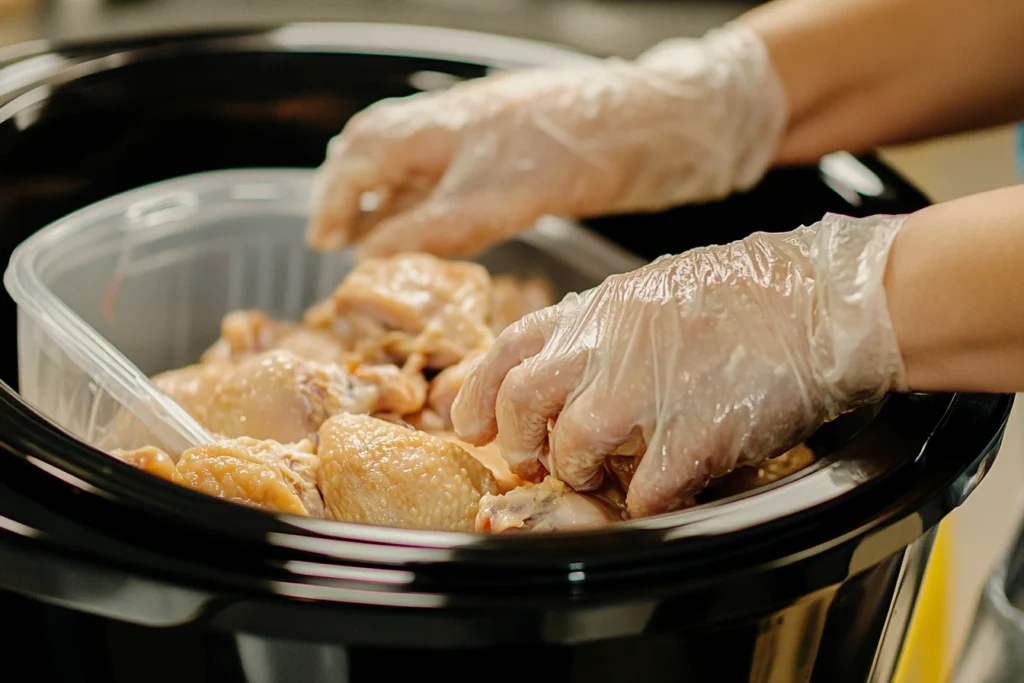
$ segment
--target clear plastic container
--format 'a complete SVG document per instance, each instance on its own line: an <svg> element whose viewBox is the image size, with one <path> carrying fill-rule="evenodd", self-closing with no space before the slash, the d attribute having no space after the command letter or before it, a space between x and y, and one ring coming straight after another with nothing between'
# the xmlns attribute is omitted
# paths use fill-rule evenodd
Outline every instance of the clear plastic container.
<svg viewBox="0 0 1024 683"><path fill-rule="evenodd" d="M328 295L354 264L349 250L324 255L309 251L303 243L313 171L293 169L218 171L179 178L140 188L91 205L41 230L13 252L4 283L18 306L19 385L22 395L70 433L101 449L155 444L176 453L210 438L203 428L147 380L155 373L196 362L201 352L219 336L221 318L232 309L255 308L296 321L310 304ZM641 261L573 224L549 217L517 241L496 248L478 260L495 272L546 275L561 293L590 288L610 274L636 268Z"/></svg>

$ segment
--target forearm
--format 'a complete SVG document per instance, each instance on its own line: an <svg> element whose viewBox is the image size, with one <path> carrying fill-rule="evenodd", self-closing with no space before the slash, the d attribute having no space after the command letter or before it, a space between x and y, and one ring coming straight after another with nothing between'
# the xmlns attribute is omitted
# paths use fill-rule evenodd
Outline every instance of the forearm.
<svg viewBox="0 0 1024 683"><path fill-rule="evenodd" d="M889 258L885 282L889 311L906 367L908 387L918 391L1024 392L1024 185L980 194L931 207L910 216L895 240Z"/></svg>
<svg viewBox="0 0 1024 683"><path fill-rule="evenodd" d="M813 162L824 154L841 149L854 152L1002 123L1024 118L1024 59L1020 58L1024 37L1024 2L1017 0L777 0L748 12L741 20L763 37L788 95L790 122L776 160L781 164Z"/></svg>

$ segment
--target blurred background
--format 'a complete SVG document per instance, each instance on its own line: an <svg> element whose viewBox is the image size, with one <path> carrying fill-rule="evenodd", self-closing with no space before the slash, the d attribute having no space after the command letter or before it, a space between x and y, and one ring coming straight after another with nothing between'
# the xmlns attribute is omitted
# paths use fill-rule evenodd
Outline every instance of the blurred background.
<svg viewBox="0 0 1024 683"><path fill-rule="evenodd" d="M733 18L755 3L668 0L285 0L0 0L0 62L34 40L61 43L100 38L314 20L371 21L437 25L505 34L553 42L595 54L632 57L662 39L674 36L694 36ZM947 521L939 559L942 577L933 582L932 599L938 601L944 615L932 636L932 652L944 652L943 669L948 672L969 626L983 581L1007 544L1014 522L1010 514L1018 491L1024 490L1024 424L1019 403L996 466L967 504ZM899 148L882 150L882 156L937 202L1018 182L1014 156L1015 144L1013 128L1006 127Z"/></svg>

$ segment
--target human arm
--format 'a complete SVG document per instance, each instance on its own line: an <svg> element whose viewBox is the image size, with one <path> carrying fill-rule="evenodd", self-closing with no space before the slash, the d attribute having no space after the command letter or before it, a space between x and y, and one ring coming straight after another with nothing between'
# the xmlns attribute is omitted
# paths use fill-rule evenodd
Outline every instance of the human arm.
<svg viewBox="0 0 1024 683"><path fill-rule="evenodd" d="M935 205L911 215L894 242L885 283L889 310L906 366L907 385L912 389L926 391L1024 392L1024 184Z"/></svg>
<svg viewBox="0 0 1024 683"><path fill-rule="evenodd" d="M763 38L788 96L790 118L775 160L780 163L812 163L823 155L840 149L856 152L1024 119L1024 3L1016 0L777 0L749 11L740 20Z"/></svg>
<svg viewBox="0 0 1024 683"><path fill-rule="evenodd" d="M1017 58L1024 39L1024 3L1014 0L776 0L701 38L666 41L632 62L614 59L579 68L537 69L468 81L446 91L381 102L356 115L332 142L316 180L308 242L320 251L355 244L365 256L419 249L453 257L474 254L525 229L544 213L579 218L603 214L659 210L676 204L714 200L752 187L773 163L811 162L839 148L855 151L1024 117L1024 60ZM370 214L360 213L361 198L370 191L383 200Z"/></svg>
<svg viewBox="0 0 1024 683"><path fill-rule="evenodd" d="M520 476L536 479L549 471L577 490L591 490L602 482L604 459L611 454L642 457L626 498L631 516L640 517L673 509L713 478L784 451L830 418L896 390L1024 391L1024 297L1015 294L1024 287L1024 186L950 202L907 216L877 216L858 220L831 214L816 225L781 234L756 233L741 241L667 257L530 316L504 332L466 380L451 413L459 437L478 445L496 438L504 455Z"/></svg>

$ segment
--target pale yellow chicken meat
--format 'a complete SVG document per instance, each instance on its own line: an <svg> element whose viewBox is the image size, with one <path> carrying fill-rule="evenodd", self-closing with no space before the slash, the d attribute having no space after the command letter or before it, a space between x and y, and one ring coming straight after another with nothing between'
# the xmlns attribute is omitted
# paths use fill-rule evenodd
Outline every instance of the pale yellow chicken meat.
<svg viewBox="0 0 1024 683"><path fill-rule="evenodd" d="M481 497L499 492L494 477L486 467L457 445L434 436L369 416L340 414L327 420L320 429L318 450L320 458L319 482L327 519L382 526L430 530L473 531Z"/></svg>
<svg viewBox="0 0 1024 683"><path fill-rule="evenodd" d="M611 456L605 460L606 482L598 491L585 494L576 493L549 475L540 484L527 484L495 496L485 496L481 501L475 529L482 532L499 533L520 531L537 532L567 531L597 528L626 519L624 492L626 492L642 456ZM714 482L713 493L718 497L751 491L779 480L809 466L816 457L806 445L799 445L779 456L765 461L758 467L742 467ZM680 509L691 507L699 503L692 497L681 503Z"/></svg>
<svg viewBox="0 0 1024 683"><path fill-rule="evenodd" d="M153 378L156 385L184 408L211 432L227 437L246 436L288 443L314 437L319 426L330 416L340 412L367 413L392 411L403 415L421 410L425 402L428 384L420 373L403 371L395 366L356 365L349 367L306 360L288 350L273 350L245 357L237 364L218 361L169 372Z"/></svg>
<svg viewBox="0 0 1024 683"><path fill-rule="evenodd" d="M166 452L151 446L147 446L138 449L130 450L115 449L112 453L116 458L140 470L169 481L173 481L176 469L174 460Z"/></svg>
<svg viewBox="0 0 1024 683"><path fill-rule="evenodd" d="M234 372L235 364L224 361L208 362L165 372L152 377L153 384L173 400L201 424L206 424L208 409L219 383Z"/></svg>
<svg viewBox="0 0 1024 683"><path fill-rule="evenodd" d="M623 520L622 507L598 496L580 494L568 488L563 482L549 476L540 483L523 486L501 495L486 495L480 500L479 511L475 520L475 529L480 532L501 533L522 531L537 532L572 531L595 529Z"/></svg>
<svg viewBox="0 0 1024 683"><path fill-rule="evenodd" d="M469 354L459 362L439 372L430 384L427 400L427 406L441 419L441 429L448 430L452 429L451 416L451 408L466 378L478 359L484 355L484 351L476 351Z"/></svg>
<svg viewBox="0 0 1024 683"><path fill-rule="evenodd" d="M311 308L306 314L306 324L318 329L326 329L348 341L353 349L372 359L378 352L400 364L415 356L421 359L425 368L442 369L458 362L472 351L487 349L494 340L488 324L491 303L491 282L486 269L475 263L445 260L426 254L412 253L363 261L340 283L328 304L322 303Z"/></svg>
<svg viewBox="0 0 1024 683"><path fill-rule="evenodd" d="M326 331L308 328L296 323L276 320L262 311L254 310L241 310L228 313L221 322L221 337L200 357L203 363L223 361L238 361L250 356L272 350L288 350L303 359L325 364L335 363L345 365L359 361L359 355L347 350L340 339Z"/></svg>
<svg viewBox="0 0 1024 683"><path fill-rule="evenodd" d="M115 456L141 470L222 499L276 512L401 528L499 533L585 530L601 527L625 519L625 493L645 450L639 435L607 458L605 482L597 492L577 493L547 473L543 459L536 472L513 474L495 443L476 448L456 438L450 420L451 406L470 370L501 331L526 315L556 302L552 286L544 279L503 275L492 278L482 266L419 254L401 254L391 258L365 260L343 279L330 297L308 309L301 324L278 320L259 310L236 310L223 318L219 339L201 356L201 363L153 377L155 384L220 439L215 443L185 451L177 461L154 447L115 452ZM719 496L759 487L806 467L815 457L802 446L755 468L742 468L714 482L707 495ZM692 498L682 502L684 508L697 503Z"/></svg>
<svg viewBox="0 0 1024 683"><path fill-rule="evenodd" d="M128 464L188 488L228 501L274 512L322 518L324 514L324 505L317 485L318 457L312 443L308 439L291 445L244 437L224 440L186 450L175 464L170 456L156 448L148 447L130 451L115 451L114 455Z"/></svg>
<svg viewBox="0 0 1024 683"><path fill-rule="evenodd" d="M459 439L453 432L445 431L438 431L432 435L454 444L468 453L489 470L495 479L499 492L506 492L521 486L527 483L512 473L508 463L502 455L496 441L481 447L474 446Z"/></svg>

